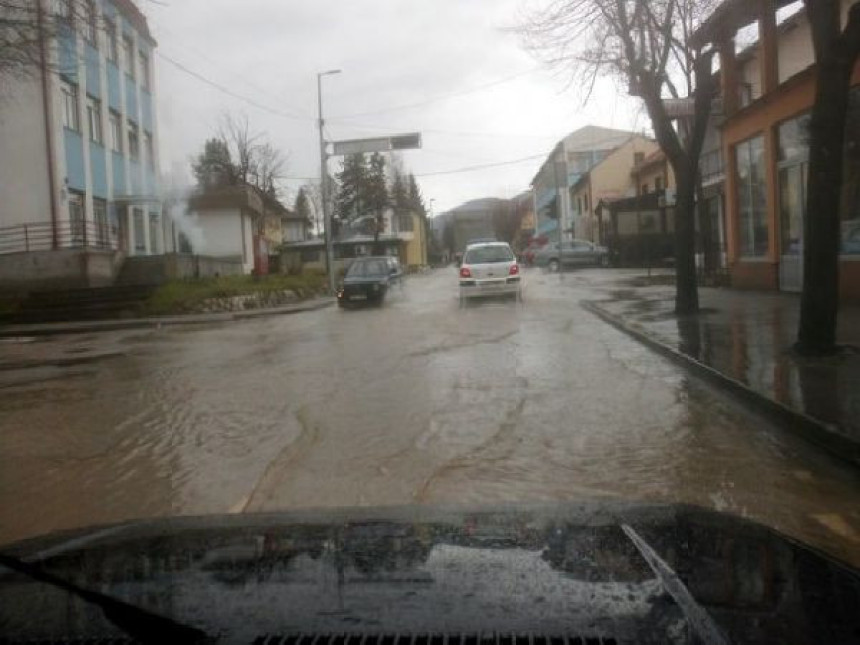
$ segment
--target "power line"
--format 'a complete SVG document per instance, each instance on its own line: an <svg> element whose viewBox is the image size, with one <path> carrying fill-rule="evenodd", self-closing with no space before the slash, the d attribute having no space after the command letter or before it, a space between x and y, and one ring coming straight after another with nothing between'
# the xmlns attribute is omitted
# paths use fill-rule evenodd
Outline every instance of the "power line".
<svg viewBox="0 0 860 645"><path fill-rule="evenodd" d="M442 129L426 128L418 128L422 133L446 135L461 137L498 138L506 137L513 138L536 139L557 139L559 135L553 134L532 134L505 132L473 131L459 131ZM368 124L351 123L347 121L334 118L326 118L327 123L333 123L344 128L349 128L361 132L384 132L401 131L409 128L399 127L383 126Z"/></svg>
<svg viewBox="0 0 860 645"><path fill-rule="evenodd" d="M513 160L463 167L455 169L425 173L415 174L416 177L425 177L460 173L480 170L507 165L512 165L529 161L546 158L547 153L542 153Z"/></svg>
<svg viewBox="0 0 860 645"><path fill-rule="evenodd" d="M242 101L250 105L274 115L296 120L307 121L314 121L313 117L296 115L278 110L262 104L248 97L235 92L191 69L159 51L158 56L181 71L225 94Z"/></svg>
<svg viewBox="0 0 860 645"><path fill-rule="evenodd" d="M215 60L198 49L182 41L175 32L160 23L155 23L154 26L158 33L164 32L169 35L173 35L175 40L182 43L180 48L196 56L210 64L218 67L224 70L233 78L237 79L248 87L277 101L283 104L283 99L271 91L261 87L245 76L242 76L224 67L223 63ZM294 112L294 116L301 117L313 118L313 116L294 106L288 106ZM171 47L176 47L175 41Z"/></svg>
<svg viewBox="0 0 860 645"><path fill-rule="evenodd" d="M415 103L407 104L358 113L333 117L335 118L347 118L389 113L390 112L410 109L476 92L508 82L515 79L535 72L541 69L540 67L536 67L493 81L467 89L447 94L434 96Z"/></svg>

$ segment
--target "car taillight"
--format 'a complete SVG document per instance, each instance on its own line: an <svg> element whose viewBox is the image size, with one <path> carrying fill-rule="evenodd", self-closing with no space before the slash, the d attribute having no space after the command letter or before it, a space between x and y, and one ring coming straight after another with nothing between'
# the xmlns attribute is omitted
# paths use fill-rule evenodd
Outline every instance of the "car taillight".
<svg viewBox="0 0 860 645"><path fill-rule="evenodd" d="M518 275L519 273L519 268L517 264L512 264L509 270L509 275Z"/></svg>
<svg viewBox="0 0 860 645"><path fill-rule="evenodd" d="M472 276L471 272L469 268L464 266L465 267L461 267L460 272L460 277L463 278L471 278Z"/></svg>

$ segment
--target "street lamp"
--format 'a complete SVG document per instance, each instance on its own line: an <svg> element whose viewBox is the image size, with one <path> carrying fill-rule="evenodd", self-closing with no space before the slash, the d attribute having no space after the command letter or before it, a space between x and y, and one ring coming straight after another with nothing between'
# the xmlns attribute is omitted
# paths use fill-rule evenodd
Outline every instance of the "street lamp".
<svg viewBox="0 0 860 645"><path fill-rule="evenodd" d="M318 118L320 152L322 208L323 212L326 255L326 263L330 290L333 295L336 289L334 270L333 243L333 235L331 217L328 202L327 173L327 154L324 136L324 121L323 117L321 80L323 76L332 75L341 73L341 69L335 69L317 73L318 97Z"/></svg>

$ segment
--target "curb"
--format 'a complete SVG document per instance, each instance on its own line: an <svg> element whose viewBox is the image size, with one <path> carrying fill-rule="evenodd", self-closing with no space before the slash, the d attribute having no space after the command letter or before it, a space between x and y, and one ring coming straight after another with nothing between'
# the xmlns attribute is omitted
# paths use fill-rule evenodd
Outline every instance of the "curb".
<svg viewBox="0 0 860 645"><path fill-rule="evenodd" d="M579 301L582 307L599 318L677 364L688 369L700 377L739 398L758 412L763 414L782 428L799 436L825 450L842 461L860 467L860 445L836 433L826 424L808 415L776 401L741 382L693 358L658 340L640 328L605 310L592 301Z"/></svg>
<svg viewBox="0 0 860 645"><path fill-rule="evenodd" d="M267 316L287 315L318 310L335 305L334 299L316 299L308 304L284 308L259 309L217 314L194 314L136 319L99 320L62 323L51 323L28 325L14 325L7 327L0 326L0 338L7 338L27 336L48 336L52 335L86 333L134 329L147 329L167 326L198 325L225 323Z"/></svg>

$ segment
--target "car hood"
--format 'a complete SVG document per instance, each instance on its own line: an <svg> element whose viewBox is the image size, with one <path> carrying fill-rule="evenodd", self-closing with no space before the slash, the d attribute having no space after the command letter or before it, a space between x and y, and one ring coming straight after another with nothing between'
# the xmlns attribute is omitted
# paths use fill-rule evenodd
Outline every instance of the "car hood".
<svg viewBox="0 0 860 645"><path fill-rule="evenodd" d="M135 522L30 540L3 550L63 578L220 637L219 642L252 642L262 635L317 634L385 634L391 645L409 644L397 635L521 634L604 638L603 643L849 642L860 630L855 601L860 595L860 578L854 570L764 527L739 518L685 506L633 506L600 504L466 510L418 507L277 514L212 516ZM115 635L121 632L96 609L71 594L7 570L0 575L0 627L11 640L53 638L58 634Z"/></svg>

